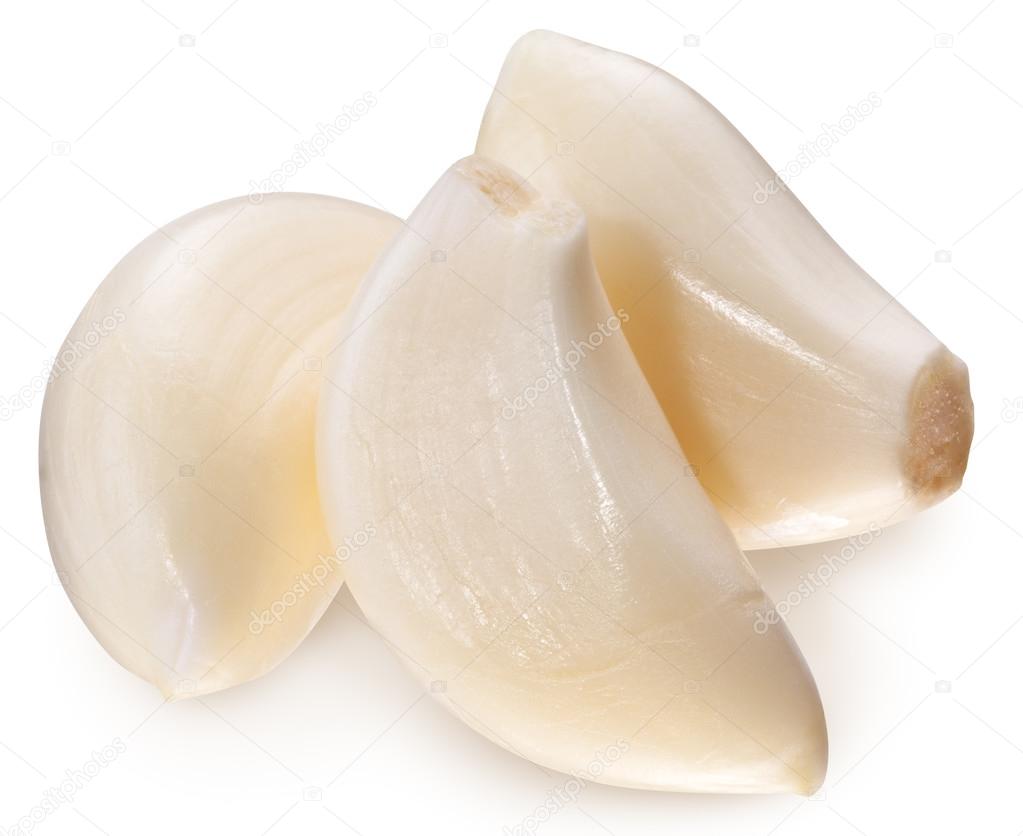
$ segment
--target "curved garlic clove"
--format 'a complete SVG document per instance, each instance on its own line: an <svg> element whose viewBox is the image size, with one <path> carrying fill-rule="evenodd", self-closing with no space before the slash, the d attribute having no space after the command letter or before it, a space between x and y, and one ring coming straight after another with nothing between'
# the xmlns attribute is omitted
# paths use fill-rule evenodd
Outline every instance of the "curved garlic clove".
<svg viewBox="0 0 1023 836"><path fill-rule="evenodd" d="M541 764L570 773L602 762L597 781L623 786L692 791L811 793L822 780L826 762L826 731L816 687L784 624L758 630L758 615L771 606L728 530L694 478L623 336L590 261L583 217L572 205L547 201L508 170L479 157L457 163L434 187L367 276L346 316L341 347L330 359L320 410L318 472L328 526L337 543L372 530L345 565L346 582L368 618L437 688L447 706L483 735Z"/></svg>
<svg viewBox="0 0 1023 836"><path fill-rule="evenodd" d="M574 200L587 213L595 261L612 304L629 312L626 335L689 460L743 548L752 549L838 538L903 518L944 498L960 486L974 429L967 367L849 258L789 191L780 185L768 164L716 109L682 82L642 61L543 30L521 38L509 53L483 121L476 150L510 166L547 195Z"/></svg>
<svg viewBox="0 0 1023 836"><path fill-rule="evenodd" d="M257 677L284 659L311 629L341 583L319 509L315 478L315 411L321 381L320 360L333 344L339 321L359 279L400 224L394 217L344 200L302 193L225 201L193 212L148 237L118 264L89 301L62 348L46 393L41 428L40 457L43 509L51 552L64 586L83 620L115 659L174 698L215 691Z"/></svg>

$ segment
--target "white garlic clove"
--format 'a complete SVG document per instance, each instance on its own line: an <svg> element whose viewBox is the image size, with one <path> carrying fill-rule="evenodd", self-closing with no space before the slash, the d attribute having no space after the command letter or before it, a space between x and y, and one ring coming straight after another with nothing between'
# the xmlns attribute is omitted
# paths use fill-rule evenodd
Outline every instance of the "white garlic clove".
<svg viewBox="0 0 1023 836"><path fill-rule="evenodd" d="M367 617L406 658L451 710L491 740L542 765L572 773L602 763L594 780L620 786L689 791L810 793L822 782L827 756L826 729L815 685L784 624L758 631L758 615L771 606L735 541L694 478L622 334L591 262L582 214L571 204L547 201L504 167L474 156L458 163L443 176L367 275L346 316L340 348L331 356L320 411L318 454L320 494L335 543L369 528L374 532L345 564L346 582Z"/></svg>
<svg viewBox="0 0 1023 836"><path fill-rule="evenodd" d="M61 350L46 393L41 427L40 464L44 516L52 557L66 590L85 623L115 660L175 698L216 691L259 676L283 660L311 629L341 584L342 574L332 554L319 507L315 475L315 414L321 382L320 364L336 338L338 323L359 279L401 223L387 214L344 200L302 193L227 200L186 215L144 240L116 266L89 301Z"/></svg>
<svg viewBox="0 0 1023 836"><path fill-rule="evenodd" d="M476 151L510 166L545 194L575 201L588 215L594 258L612 305L629 311L626 335L690 462L743 549L766 548L835 538L901 519L944 498L960 486L974 429L967 367L844 253L787 188L774 191L775 173L739 132L710 104L678 79L642 61L553 33L538 31L521 38L509 53L482 124Z"/></svg>

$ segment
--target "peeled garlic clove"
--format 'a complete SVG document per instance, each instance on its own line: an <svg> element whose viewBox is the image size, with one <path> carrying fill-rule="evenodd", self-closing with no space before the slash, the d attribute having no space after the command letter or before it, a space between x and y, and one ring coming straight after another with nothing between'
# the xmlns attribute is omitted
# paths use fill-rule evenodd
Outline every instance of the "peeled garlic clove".
<svg viewBox="0 0 1023 836"><path fill-rule="evenodd" d="M116 266L87 304L63 346L46 393L41 428L40 457L43 509L53 561L74 606L109 654L173 698L219 690L256 677L282 661L310 630L342 582L319 509L315 477L315 413L321 381L320 362L333 344L340 319L359 279L400 223L396 218L345 200L305 194L276 194L215 204L181 218L143 241Z"/></svg>
<svg viewBox="0 0 1023 836"><path fill-rule="evenodd" d="M574 773L601 762L593 780L621 786L692 791L811 793L822 780L826 762L826 731L816 687L784 624L757 631L757 613L771 607L747 562L687 466L611 310L590 259L583 215L571 204L547 201L504 167L474 156L458 163L439 181L368 274L346 316L341 346L330 359L320 411L318 456L321 497L334 542L346 542L369 527L375 533L345 563L346 581L368 619L407 657L455 713L494 742L548 767Z"/></svg>
<svg viewBox="0 0 1023 836"><path fill-rule="evenodd" d="M477 151L510 166L545 194L575 201L587 213L595 262L613 306L628 310L626 334L645 374L700 479L743 548L751 549L837 538L903 518L944 498L960 486L974 428L967 367L849 258L787 189L769 195L776 175L759 154L714 107L680 81L643 61L542 30L522 37L509 53L482 124Z"/></svg>

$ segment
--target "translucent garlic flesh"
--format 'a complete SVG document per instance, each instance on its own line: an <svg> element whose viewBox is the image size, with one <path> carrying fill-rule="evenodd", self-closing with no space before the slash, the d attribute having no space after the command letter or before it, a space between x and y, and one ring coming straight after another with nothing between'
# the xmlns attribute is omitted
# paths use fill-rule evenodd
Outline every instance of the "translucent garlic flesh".
<svg viewBox="0 0 1023 836"><path fill-rule="evenodd" d="M895 521L938 501L959 488L974 428L966 366L848 257L786 188L772 194L775 172L715 108L680 81L643 61L542 30L525 36L510 51L483 121L476 150L510 166L545 194L573 200L587 213L594 258L612 304L629 312L625 332L645 374L700 479L744 549L754 549L836 538Z"/></svg>
<svg viewBox="0 0 1023 836"><path fill-rule="evenodd" d="M218 690L256 677L279 663L308 633L342 581L319 510L315 474L315 414L321 381L320 363L336 336L339 320L361 276L400 224L395 218L348 201L312 195L280 194L227 201L193 212L147 238L117 265L87 304L63 346L46 393L41 428L40 459L43 507L49 544L61 580L83 620L115 659L174 698Z"/></svg>
<svg viewBox="0 0 1023 836"><path fill-rule="evenodd" d="M368 528L375 533L345 563L346 582L366 615L455 714L493 741L538 763L564 772L597 771L594 780L621 786L690 791L811 793L823 780L827 734L815 685L784 624L758 632L756 615L770 606L751 569L688 466L612 312L591 262L582 214L571 204L547 201L504 167L473 156L453 166L429 193L365 279L345 318L340 345L327 366L318 437L320 492L332 537L339 543Z"/></svg>

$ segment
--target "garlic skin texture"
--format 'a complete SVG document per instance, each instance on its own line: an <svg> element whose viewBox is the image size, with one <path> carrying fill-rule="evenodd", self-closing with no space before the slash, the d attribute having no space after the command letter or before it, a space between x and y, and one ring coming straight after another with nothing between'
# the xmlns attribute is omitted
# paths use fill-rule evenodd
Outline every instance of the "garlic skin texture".
<svg viewBox="0 0 1023 836"><path fill-rule="evenodd" d="M770 548L844 537L905 518L955 492L962 480L973 432L973 409L966 366L848 257L788 189L767 193L776 173L723 115L684 83L643 61L550 32L536 31L521 38L510 50L482 123L476 151L510 166L544 194L574 201L586 212L595 262L613 307L627 310L626 334L644 373L706 490L744 549Z"/></svg>
<svg viewBox="0 0 1023 836"><path fill-rule="evenodd" d="M823 779L827 756L826 728L815 683L783 623L758 633L756 615L771 606L735 541L694 477L622 333L591 262L583 216L572 204L547 200L503 166L472 156L454 165L433 188L367 275L345 317L340 346L327 365L318 435L320 493L330 531L338 544L370 525L376 533L345 564L345 580L364 613L452 712L497 744L544 766L618 786L681 791L812 793Z"/></svg>
<svg viewBox="0 0 1023 836"><path fill-rule="evenodd" d="M47 535L56 570L76 610L107 651L126 668L157 685L170 700L215 691L258 677L282 661L310 631L343 581L336 563L319 559L331 550L318 501L315 472L315 427L322 359L334 344L341 317L361 276L401 223L393 217L349 201L315 195L282 193L224 201L188 214L148 237L117 265L89 301L64 344L44 399L40 444L41 492Z"/></svg>

